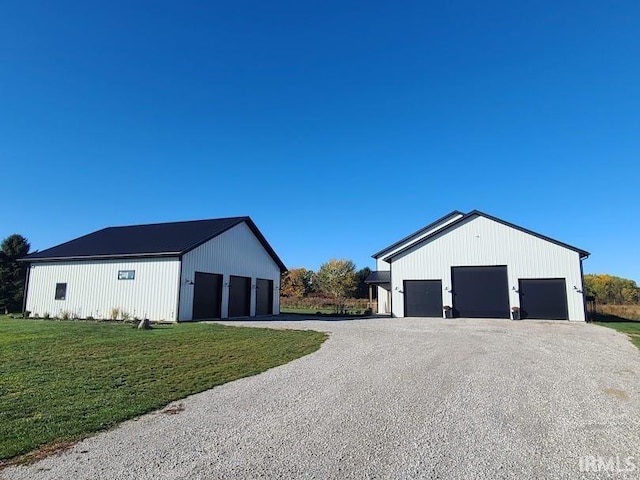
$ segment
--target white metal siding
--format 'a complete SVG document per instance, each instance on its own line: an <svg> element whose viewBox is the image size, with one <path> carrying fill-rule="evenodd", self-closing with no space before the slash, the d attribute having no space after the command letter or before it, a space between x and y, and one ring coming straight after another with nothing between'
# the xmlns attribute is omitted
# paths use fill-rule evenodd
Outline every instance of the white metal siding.
<svg viewBox="0 0 640 480"><path fill-rule="evenodd" d="M388 290L378 285L377 290L377 313L391 313L391 306L388 300ZM390 264L384 261L379 257L376 261L376 271L390 271Z"/></svg>
<svg viewBox="0 0 640 480"><path fill-rule="evenodd" d="M179 320L192 320L194 286L187 283L194 280L196 271L223 274L222 317L228 318L229 276L234 275L252 278L251 303L250 315L255 315L256 298L254 286L257 278L273 280L274 284L273 300L274 312L279 313L280 268L253 233L249 227L243 222L213 239L184 255L182 261L182 275L179 316Z"/></svg>
<svg viewBox="0 0 640 480"><path fill-rule="evenodd" d="M418 242L425 237L429 235L462 217L462 213L447 219L422 233L418 236L397 246L393 249L387 252L381 257L376 259L376 270L381 271L390 271L390 264L382 259L410 245ZM388 290L380 286L377 287L378 309L378 313L391 313L392 307Z"/></svg>
<svg viewBox="0 0 640 480"><path fill-rule="evenodd" d="M32 314L58 316L65 311L80 318L91 316L97 319L108 319L113 308L118 308L133 317L172 321L176 321L177 307L178 279L180 264L178 258L161 259L81 261L33 263L30 268L26 307ZM66 300L55 300L55 291L56 283L67 283ZM118 270L135 270L135 280L118 280Z"/></svg>
<svg viewBox="0 0 640 480"><path fill-rule="evenodd" d="M443 305L452 305L451 295L446 289L451 289L451 266L507 265L509 286L510 306L519 306L518 278L566 278L569 320L585 321L584 307L579 253L513 228L480 216L463 223L450 231L437 235L422 246L416 246L392 261L392 296L393 314L400 317L404 315L403 280L418 279L443 279Z"/></svg>
<svg viewBox="0 0 640 480"><path fill-rule="evenodd" d="M379 271L389 271L390 269L390 264L386 262L385 262L381 259L376 259L376 270Z"/></svg>

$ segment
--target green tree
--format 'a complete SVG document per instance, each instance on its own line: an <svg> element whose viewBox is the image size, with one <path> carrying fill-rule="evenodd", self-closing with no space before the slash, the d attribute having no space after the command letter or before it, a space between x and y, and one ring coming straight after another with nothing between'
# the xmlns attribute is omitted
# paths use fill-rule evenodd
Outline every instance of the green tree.
<svg viewBox="0 0 640 480"><path fill-rule="evenodd" d="M303 283L305 287L305 296L306 296L315 292L318 290L317 285L317 274L312 270L306 270L303 275Z"/></svg>
<svg viewBox="0 0 640 480"><path fill-rule="evenodd" d="M353 295L357 287L358 279L355 269L355 265L351 260L339 259L332 259L322 265L316 275L317 284L320 291L334 298L338 301L337 308L338 311L344 310L344 300Z"/></svg>
<svg viewBox="0 0 640 480"><path fill-rule="evenodd" d="M355 298L368 298L369 292L369 285L365 283L365 281L371 273L371 269L369 267L365 267L356 272L358 282L355 293Z"/></svg>
<svg viewBox="0 0 640 480"><path fill-rule="evenodd" d="M25 283L25 278L27 265L16 261L20 258L28 254L30 249L30 245L26 238L18 234L13 234L4 239L0 245L0 306L4 311L4 313L20 311L22 309Z"/></svg>

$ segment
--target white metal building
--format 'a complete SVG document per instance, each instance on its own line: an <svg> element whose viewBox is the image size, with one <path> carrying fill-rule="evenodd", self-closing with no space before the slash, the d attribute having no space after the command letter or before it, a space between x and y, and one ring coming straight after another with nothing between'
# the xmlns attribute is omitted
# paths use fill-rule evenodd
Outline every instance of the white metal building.
<svg viewBox="0 0 640 480"><path fill-rule="evenodd" d="M366 281L378 289L378 312L397 316L443 317L445 308L450 307L453 316L485 318L510 318L514 309L523 318L585 320L585 306L583 288L582 260L590 256L587 252L475 210L466 214L456 210L373 255L376 260L376 269Z"/></svg>
<svg viewBox="0 0 640 480"><path fill-rule="evenodd" d="M58 317L64 314L81 318L92 317L98 319L110 318L117 310L119 317L146 318L153 320L180 321L251 316L279 313L280 275L286 268L249 216L218 219L106 228L49 249L31 254L21 260L29 263L24 309L32 315Z"/></svg>

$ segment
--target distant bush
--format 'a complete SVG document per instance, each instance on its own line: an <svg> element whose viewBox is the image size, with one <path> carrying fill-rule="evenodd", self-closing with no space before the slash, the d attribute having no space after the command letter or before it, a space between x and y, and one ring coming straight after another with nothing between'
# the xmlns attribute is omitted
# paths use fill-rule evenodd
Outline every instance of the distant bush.
<svg viewBox="0 0 640 480"><path fill-rule="evenodd" d="M598 315L617 317L630 320L640 320L640 305L601 305L599 303L596 307L596 311Z"/></svg>
<svg viewBox="0 0 640 480"><path fill-rule="evenodd" d="M322 312L322 310L342 314L353 314L360 313L367 310L368 306L368 300L364 299L355 299L351 298L342 300L341 301L334 299L321 296L311 296L302 298L290 297L281 297L280 302L281 309L303 309L313 311Z"/></svg>

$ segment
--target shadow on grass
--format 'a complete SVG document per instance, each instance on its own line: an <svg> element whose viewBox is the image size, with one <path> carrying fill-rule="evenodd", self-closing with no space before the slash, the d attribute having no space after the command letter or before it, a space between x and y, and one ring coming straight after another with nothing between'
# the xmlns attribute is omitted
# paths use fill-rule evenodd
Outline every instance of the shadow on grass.
<svg viewBox="0 0 640 480"><path fill-rule="evenodd" d="M627 318L616 316L618 315L606 314L599 313L590 321L598 323L607 323L611 322L620 323L640 323L640 320L635 320Z"/></svg>

